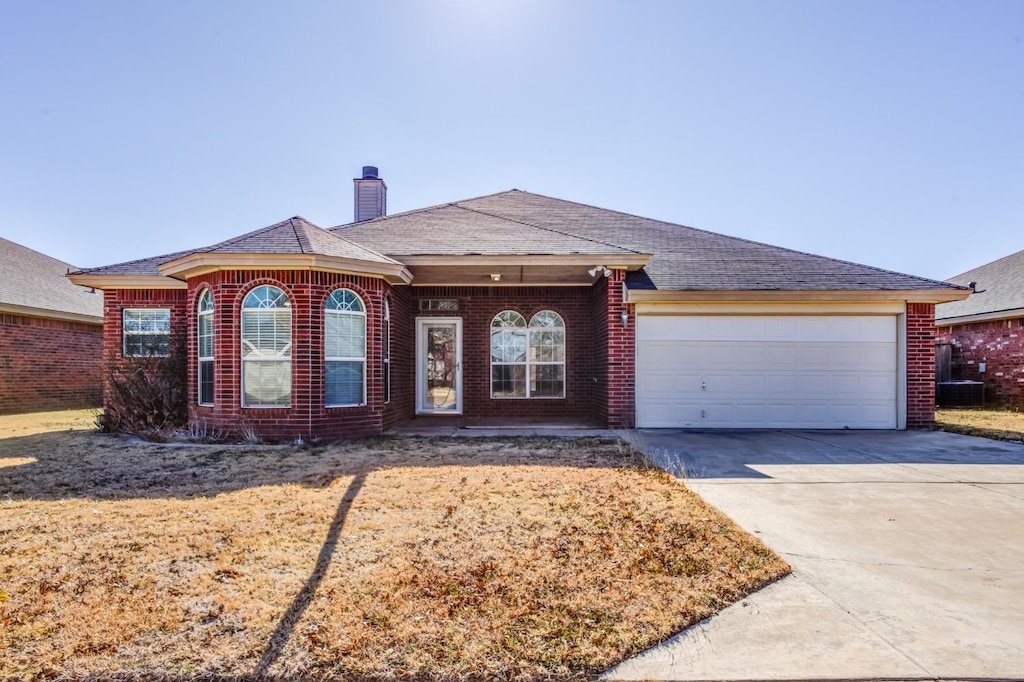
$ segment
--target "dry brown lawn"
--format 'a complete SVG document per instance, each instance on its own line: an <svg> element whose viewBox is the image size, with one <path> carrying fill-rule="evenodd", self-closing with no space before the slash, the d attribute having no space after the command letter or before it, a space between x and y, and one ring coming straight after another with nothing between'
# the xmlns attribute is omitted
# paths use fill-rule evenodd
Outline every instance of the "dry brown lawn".
<svg viewBox="0 0 1024 682"><path fill-rule="evenodd" d="M1024 441L1024 412L1017 410L1005 410L963 408L959 409L936 409L936 422L939 428L946 431L1001 440L1006 440L1019 442Z"/></svg>
<svg viewBox="0 0 1024 682"><path fill-rule="evenodd" d="M0 417L0 678L76 678L177 679L226 677L399 678L586 678L694 623L788 572L785 562L662 472L638 467L633 454L616 441L544 439L381 439L302 448L275 446L174 446L134 443L92 431L66 429L92 420L63 421L46 416L50 427L14 427L18 418Z"/></svg>

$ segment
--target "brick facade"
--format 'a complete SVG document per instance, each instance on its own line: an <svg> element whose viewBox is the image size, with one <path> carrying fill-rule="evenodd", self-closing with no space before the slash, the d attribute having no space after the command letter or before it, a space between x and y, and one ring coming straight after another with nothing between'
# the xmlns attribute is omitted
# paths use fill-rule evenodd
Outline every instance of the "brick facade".
<svg viewBox="0 0 1024 682"><path fill-rule="evenodd" d="M98 407L102 399L101 349L103 331L99 325L28 316L0 313L0 414Z"/></svg>
<svg viewBox="0 0 1024 682"><path fill-rule="evenodd" d="M1024 408L1024 318L1007 319L949 326L945 325L937 327L936 342L952 344L951 371L952 378L984 382L986 403L1011 407ZM980 372L980 363L984 363L986 371Z"/></svg>
<svg viewBox="0 0 1024 682"><path fill-rule="evenodd" d="M635 424L635 336L636 322L634 310L623 302L625 271L613 271L612 276L607 278L604 295L603 317L598 322L606 337L606 347L602 360L606 377L606 422L609 428L632 428ZM623 310L629 314L627 325L623 326L621 316Z"/></svg>
<svg viewBox="0 0 1024 682"><path fill-rule="evenodd" d="M591 289L586 287L547 288L538 287L415 287L412 292L414 317L460 317L463 325L463 411L466 418L565 418L588 419L593 417L596 379L600 369L594 365L595 354L591 321ZM491 398L490 326L496 314L507 310L517 311L527 320L540 310L552 310L563 318L566 330L565 398ZM459 300L459 311L455 313L418 313L421 299L454 299ZM410 360L414 368L415 358L414 352ZM415 375L409 383L415 387Z"/></svg>
<svg viewBox="0 0 1024 682"><path fill-rule="evenodd" d="M524 418L534 420L567 419L596 421L610 428L631 428L635 422L635 310L623 302L625 273L620 270L588 287L394 287L378 278L303 270L262 271L218 271L189 279L187 289L107 291L103 358L115 368L122 359L121 311L127 307L170 308L173 330L187 332L190 419L211 429L236 433L248 428L269 439L354 437L379 434L400 421L416 417L416 320L421 317L456 317L462 320L463 418L472 419ZM491 398L490 324L497 313L513 309L528 320L540 310L553 310L564 319L566 331L565 395L561 398ZM245 295L260 283L278 286L290 297L292 314L291 407L242 408L240 311ZM341 286L355 291L363 301L367 316L366 404L352 407L324 407L324 305L330 293ZM907 305L907 428L930 428L934 421L933 304ZM208 288L214 301L214 406L198 406L196 315L197 298ZM385 403L384 331L383 316L385 299L391 311L391 400ZM456 299L458 311L420 311L424 299ZM629 316L625 327L620 316L624 310Z"/></svg>
<svg viewBox="0 0 1024 682"><path fill-rule="evenodd" d="M935 399L934 305L929 303L908 303L906 311L906 354L907 392L906 401L908 429L929 429L934 427Z"/></svg>

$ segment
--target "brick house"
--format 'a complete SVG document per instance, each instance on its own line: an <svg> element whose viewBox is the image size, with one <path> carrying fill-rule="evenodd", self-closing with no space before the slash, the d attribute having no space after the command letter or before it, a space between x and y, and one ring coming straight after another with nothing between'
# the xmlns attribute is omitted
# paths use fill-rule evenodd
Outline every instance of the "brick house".
<svg viewBox="0 0 1024 682"><path fill-rule="evenodd" d="M951 345L950 361L951 378L984 382L986 402L1024 407L1024 251L1020 251L951 278L949 282L968 287L973 291L968 299L944 303L936 307L936 342Z"/></svg>
<svg viewBox="0 0 1024 682"><path fill-rule="evenodd" d="M101 356L103 309L103 298L100 293L74 285L66 277L72 266L6 239L0 238L0 414L92 407L100 406L102 397Z"/></svg>
<svg viewBox="0 0 1024 682"><path fill-rule="evenodd" d="M115 364L125 355L163 351L171 329L187 332L191 419L228 430L244 425L269 438L377 435L404 419L582 421L614 427L851 428L928 428L934 421L933 305L968 295L959 287L516 190L387 216L385 182L366 166L355 182L355 222L325 230L298 216L215 245L76 273L72 281L105 290L105 359Z"/></svg>

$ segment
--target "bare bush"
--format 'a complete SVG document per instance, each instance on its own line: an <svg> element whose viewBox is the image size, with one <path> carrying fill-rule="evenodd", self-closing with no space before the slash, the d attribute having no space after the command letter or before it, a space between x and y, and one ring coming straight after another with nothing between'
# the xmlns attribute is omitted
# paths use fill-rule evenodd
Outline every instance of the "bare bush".
<svg viewBox="0 0 1024 682"><path fill-rule="evenodd" d="M104 410L97 418L97 425L101 430L114 433L128 433L157 437L162 433L185 427L188 421L187 400L187 359L184 335L178 335L171 338L170 352L167 356L125 358L108 368L107 387Z"/></svg>

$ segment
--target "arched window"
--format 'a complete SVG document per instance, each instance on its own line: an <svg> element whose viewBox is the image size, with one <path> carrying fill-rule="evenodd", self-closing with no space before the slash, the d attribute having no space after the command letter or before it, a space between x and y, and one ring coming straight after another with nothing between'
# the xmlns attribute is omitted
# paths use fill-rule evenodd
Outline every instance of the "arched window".
<svg viewBox="0 0 1024 682"><path fill-rule="evenodd" d="M365 404L366 330L366 314L362 299L354 292L347 289L337 289L327 299L325 314L325 401L327 406L348 406Z"/></svg>
<svg viewBox="0 0 1024 682"><path fill-rule="evenodd" d="M528 393L530 397L563 398L565 394L565 325L562 317L553 311L546 310L536 313L531 319L529 325L529 378Z"/></svg>
<svg viewBox="0 0 1024 682"><path fill-rule="evenodd" d="M525 318L515 311L503 311L493 318L490 331L491 359L491 398L506 398L527 397L527 326Z"/></svg>
<svg viewBox="0 0 1024 682"><path fill-rule="evenodd" d="M280 288L269 285L262 285L253 289L243 300L241 316L242 368L242 383L243 407L289 407L291 402L291 303L287 296Z"/></svg>
<svg viewBox="0 0 1024 682"><path fill-rule="evenodd" d="M382 332L382 355L383 377L384 404L390 403L391 397L391 325L390 306L389 301L385 299L383 305Z"/></svg>
<svg viewBox="0 0 1024 682"><path fill-rule="evenodd" d="M197 402L201 405L214 405L214 307L212 295L210 289L204 289L200 295L197 304L197 346L198 368L198 395Z"/></svg>

